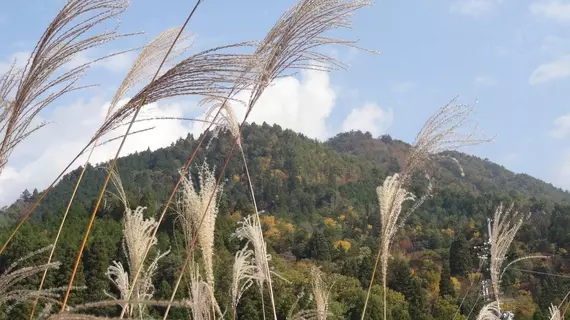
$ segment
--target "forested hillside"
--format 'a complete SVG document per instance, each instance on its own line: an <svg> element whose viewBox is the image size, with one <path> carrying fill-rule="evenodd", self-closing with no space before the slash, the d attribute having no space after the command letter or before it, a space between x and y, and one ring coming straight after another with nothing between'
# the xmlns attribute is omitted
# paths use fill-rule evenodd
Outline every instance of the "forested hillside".
<svg viewBox="0 0 570 320"><path fill-rule="evenodd" d="M381 228L376 188L389 175L399 171L410 145L387 136L375 139L369 133L355 132L343 133L323 143L276 126L251 124L243 128L243 146L252 179L273 269L283 279L275 278L274 287L278 319L285 319L296 300L298 309L311 304L309 265L318 264L332 285L329 319L359 319L370 280ZM564 276L569 267L570 233L570 194L527 175L514 173L494 163L454 151L447 157L439 157L432 175L434 185L432 195L412 215L396 235L388 277L389 319L453 319L457 309L464 320L484 303L477 278L480 271L476 247L486 242L486 219L492 216L497 205L514 203L522 211L529 211L531 215L519 232L508 254L509 261L528 254L549 255L550 259L525 260L509 268L503 278L502 289L517 319L547 319L549 304L560 302L570 288L570 282ZM119 159L118 169L131 206L146 206L145 217L157 215L179 176L178 171L197 145L196 137L188 136L163 149L130 155ZM105 273L114 260L126 263L121 244L123 206L113 194L108 193L98 213L75 283L86 288L74 291L71 297L73 303L105 299L105 292L117 293ZM236 153L227 168L216 221L214 266L217 298L221 305L229 305L231 280L226 267L232 264L234 254L240 247L240 241L231 236L241 219L253 212L241 158ZM3 269L18 258L49 243L56 233L69 196L81 171L77 168L59 182L12 242L0 262ZM50 271L47 281L51 288L67 284L75 256L95 200L107 172L99 167L90 167L79 190L55 255L62 264L58 271ZM166 223L161 224L157 247L162 252L172 250L159 262L154 299L169 299L185 254L180 223L172 213L176 208L171 206ZM200 150L196 163L220 168L231 146L228 136L222 134L207 147ZM21 198L3 211L2 241L6 238L14 224L39 195L38 191L23 191ZM259 292L252 288L244 294L238 308L238 319L262 319ZM382 319L382 286L374 286L368 306L367 319ZM10 317L29 315L29 306L1 311ZM428 185L424 179L416 179L411 192L422 196ZM170 319L189 319L185 309L172 309ZM116 316L118 308L109 307L97 310L100 315ZM150 314L160 315L164 308L153 307ZM27 282L36 283L37 279L32 276ZM189 294L181 289L180 298ZM198 171L195 165L192 170L195 177Z"/></svg>

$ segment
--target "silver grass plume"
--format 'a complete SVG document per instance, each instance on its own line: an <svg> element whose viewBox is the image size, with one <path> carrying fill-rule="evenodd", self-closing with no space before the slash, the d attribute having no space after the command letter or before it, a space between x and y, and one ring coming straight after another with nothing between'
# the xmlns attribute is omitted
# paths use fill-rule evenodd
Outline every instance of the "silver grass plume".
<svg viewBox="0 0 570 320"><path fill-rule="evenodd" d="M382 228L380 241L379 256L377 257L376 266L379 258L381 266L382 282L384 289L384 306L386 303L386 283L390 248L394 237L398 229L398 219L401 213L403 203L408 200L415 200L415 196L403 188L400 175L396 173L392 176L388 176L385 180L382 186L377 187L377 194L380 207L380 212ZM368 298L367 297L364 309L365 311ZM364 318L364 310L362 315Z"/></svg>
<svg viewBox="0 0 570 320"><path fill-rule="evenodd" d="M482 308L476 318L476 320L501 320L500 315L501 315L498 301L493 301Z"/></svg>
<svg viewBox="0 0 570 320"><path fill-rule="evenodd" d="M329 314L329 303L328 301L332 286L327 285L322 278L322 273L317 267L313 267L311 272L312 278L312 289L316 307L317 320L326 320Z"/></svg>
<svg viewBox="0 0 570 320"><path fill-rule="evenodd" d="M297 311L299 312L293 313L295 310L299 302L304 295L304 291L302 291L297 295L296 299L290 308L288 314L286 318L288 320L319 320L319 314L317 310L316 309L302 310ZM312 300L312 296L310 296L308 300Z"/></svg>
<svg viewBox="0 0 570 320"><path fill-rule="evenodd" d="M415 200L414 196L406 191L408 185L416 171L422 169L432 157L444 151L455 150L464 146L478 144L491 140L480 134L479 128L475 125L472 130L466 133L460 130L466 126L474 106L454 104L455 99L450 103L444 106L429 118L418 133L408 156L402 172L386 179L383 186L377 188L377 192L379 197L382 226L381 242L366 299L361 319L365 318L366 308L370 294L378 262L382 263L382 270L384 293L384 319L387 315L386 294L386 280L389 252L392 240L399 226L403 225L406 218L425 201L432 191L432 185L431 178L428 173L424 172L429 181L427 193L418 200L408 213L398 222L401 211L402 203L407 200Z"/></svg>
<svg viewBox="0 0 570 320"><path fill-rule="evenodd" d="M150 72L158 67L158 65L164 57L179 29L180 28L173 28L165 31L158 35L155 39L145 46L140 54L137 58L116 92L107 111L105 119L114 112L120 100L124 98L128 91L149 77ZM61 232L75 196L75 192L78 188L80 184L93 152L98 145L96 140L92 146L74 190L70 198L57 234L54 240L54 244L47 263L50 263L56 248ZM117 196L124 202L126 201L126 196L122 187L122 183L116 174L112 174L113 181L117 187L119 193L123 193ZM42 290L43 285L47 275L47 269L43 275L40 284L39 290ZM177 49L177 52L183 52L185 48ZM129 207L128 203L124 203L125 207Z"/></svg>
<svg viewBox="0 0 570 320"><path fill-rule="evenodd" d="M255 279L262 291L265 283L271 281L271 271L269 265L269 261L271 260L271 256L266 253L266 244L264 240L261 226L258 219L253 215L251 215L239 222L240 226L235 231L234 236L241 240L247 240L253 247L253 264L256 268Z"/></svg>
<svg viewBox="0 0 570 320"><path fill-rule="evenodd" d="M560 309L556 306L552 304L551 305L549 308L550 320L561 320L563 319L561 313L560 314Z"/></svg>
<svg viewBox="0 0 570 320"><path fill-rule="evenodd" d="M181 27L176 27L165 30L149 43L145 46L131 67L115 94L112 100L109 108L107 112L108 116L114 113L118 106L119 101L125 97L131 89L139 85L150 78L163 60L177 35L180 31ZM187 47L177 47L174 54L169 55L167 59L167 63L172 62L188 49ZM181 40L188 38L184 37Z"/></svg>
<svg viewBox="0 0 570 320"><path fill-rule="evenodd" d="M202 101L203 104L210 104L205 116L206 123L214 122L215 126L212 133L213 138L217 137L220 132L227 131L237 140L237 144L241 151L243 152L241 141L241 135L239 123L232 107L228 100L217 98L207 98Z"/></svg>
<svg viewBox="0 0 570 320"><path fill-rule="evenodd" d="M499 301L500 283L501 282L502 266L509 248L516 234L523 223L524 216L517 211L513 211L514 204L507 208L504 208L502 202L496 209L493 220L492 231L490 238L490 256L490 272L494 295L496 300Z"/></svg>
<svg viewBox="0 0 570 320"><path fill-rule="evenodd" d="M114 30L93 34L89 34L95 27L108 20L118 17L130 5L128 0L69 0L48 26L34 48L24 68L20 70L12 67L0 79L0 132L3 137L0 146L0 172L4 167L11 153L17 145L34 132L47 123L42 123L30 128L35 117L48 105L65 94L81 88L76 85L86 72L93 61L62 71L62 66L72 60L77 54L112 41L119 36Z"/></svg>
<svg viewBox="0 0 570 320"><path fill-rule="evenodd" d="M42 291L14 288L19 282L43 271L49 269L58 269L60 265L59 262L45 264L27 267L18 268L22 263L31 258L50 249L52 246L47 246L18 259L9 266L0 276L0 307L8 303L12 307L18 304L33 300L37 297L45 301L52 302L57 298L57 293L58 289L50 289Z"/></svg>
<svg viewBox="0 0 570 320"><path fill-rule="evenodd" d="M153 230L158 224L153 218L145 219L143 214L146 207L139 206L134 211L130 207L121 180L117 172L114 169L111 173L112 182L117 190L119 199L122 201L125 209L125 215L123 221L123 249L126 256L129 270L125 270L121 262L113 261L111 266L108 267L107 272L108 277L120 292L120 300L125 300L131 290L132 289L135 300L148 300L152 298L154 294L154 287L152 281L157 269L159 260L170 252L161 253L159 251L155 258L143 271L140 278L136 283L134 288L131 288L132 284L132 275L144 264L144 255L148 248L154 246L157 242L157 238L153 236ZM134 307L125 303L124 307L129 316L143 316L146 312L146 305L139 304ZM113 297L111 294L106 295Z"/></svg>
<svg viewBox="0 0 570 320"><path fill-rule="evenodd" d="M149 306L164 307L170 304L175 307L180 308L189 309L191 304L186 300L171 302L163 300L121 300L114 299L110 300L105 300L85 303L80 305L68 306L65 312L51 315L46 319L120 319L118 318L110 318L104 317L102 318L80 313L78 312L90 309L98 309L117 305L118 304L128 304L126 303L146 305ZM136 318L126 318L129 319L138 319Z"/></svg>
<svg viewBox="0 0 570 320"><path fill-rule="evenodd" d="M199 270L199 266L193 262L190 272L189 295L189 302L192 314L192 320L206 320L215 319L215 311L216 309L215 300L210 299L213 295L212 288L208 283L202 280Z"/></svg>
<svg viewBox="0 0 570 320"><path fill-rule="evenodd" d="M245 247L236 252L233 267L231 292L232 300L233 317L235 319L237 312L237 307L240 300L245 291L249 289L258 278L257 268L253 262L252 264L252 257L255 253L246 246Z"/></svg>
<svg viewBox="0 0 570 320"><path fill-rule="evenodd" d="M195 190L194 183L190 176L183 178L180 190L180 196L178 202L177 215L182 224L183 231L185 236L186 244L189 247L192 241L193 236L196 231L198 232L197 243L201 250L206 276L206 282L214 289L213 256L215 224L218 212L217 199L222 190L222 186L217 186L214 169L210 170L205 162L198 170L198 180L199 190ZM215 204L208 206L211 194L213 194L212 202ZM206 214L200 226L200 222L204 213ZM196 230L199 224L201 229Z"/></svg>
<svg viewBox="0 0 570 320"><path fill-rule="evenodd" d="M241 91L250 91L250 96L246 106L245 121L253 107L266 88L287 69L310 69L328 71L344 65L318 51L323 46L331 44L340 44L355 47L355 42L336 39L324 36L323 33L331 30L350 26L350 17L354 11L371 3L367 1L351 0L302 0L281 17L263 40L259 44L253 56L243 60L245 68L240 76L232 83L228 94L203 94L207 96L213 96L228 99L233 97ZM275 320L277 318L274 299L270 281L268 281L269 291ZM261 256L266 259L265 247L263 243ZM264 271L269 277L270 271ZM260 228L256 233L262 233ZM255 252L256 257L259 252Z"/></svg>
<svg viewBox="0 0 570 320"><path fill-rule="evenodd" d="M143 101L147 105L162 100L189 95L197 95L211 97L227 97L234 89L234 84L240 81L252 81L252 75L247 70L251 69L253 58L250 54L236 54L225 52L230 49L238 49L252 45L248 43L240 43L215 48L197 53L183 60L169 69L156 79L137 92L129 101L114 112L98 130L94 136L93 140L111 131L124 124L124 121L138 109Z"/></svg>
<svg viewBox="0 0 570 320"><path fill-rule="evenodd" d="M250 96L246 106L246 118L266 88L288 69L311 69L325 71L341 68L346 70L347 66L327 55L317 51L321 47L331 44L337 44L356 47L356 42L327 37L322 34L334 29L350 27L350 19L354 11L372 4L368 1L352 0L301 0L283 14L266 36L259 44L250 67L253 71L254 81L252 87L236 85L238 90L250 90ZM255 256L255 263L259 270L259 284L262 289L264 280L268 283L274 318L276 318L274 299L271 284L271 274L267 260L266 247L261 228L259 218L248 217L237 231L238 237L246 238L253 243ZM241 137L234 134L237 139Z"/></svg>
<svg viewBox="0 0 570 320"><path fill-rule="evenodd" d="M479 144L493 140L483 134L477 124L470 125L468 123L475 106L455 103L455 98L451 102L441 108L428 119L417 135L414 142L410 153L407 158L402 175L403 181L407 182L415 170L419 169L424 166L431 157L442 152L456 150L462 147ZM464 132L464 127L471 127L471 129Z"/></svg>
<svg viewBox="0 0 570 320"><path fill-rule="evenodd" d="M266 88L277 78L281 76L287 69L310 69L324 71L328 71L336 69L348 69L347 65L319 51L323 46L337 44L356 48L356 41L351 41L328 37L323 34L335 29L352 27L350 19L355 11L371 4L371 1L353 0L301 0L283 14L259 45L254 55L256 64L252 65L257 79L251 89L250 99L247 105L247 114L251 110Z"/></svg>

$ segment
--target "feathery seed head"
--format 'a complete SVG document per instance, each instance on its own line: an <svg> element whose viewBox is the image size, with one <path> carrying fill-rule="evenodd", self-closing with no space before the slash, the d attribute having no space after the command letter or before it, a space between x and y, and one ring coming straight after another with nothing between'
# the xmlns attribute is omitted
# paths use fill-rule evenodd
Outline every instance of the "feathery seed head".
<svg viewBox="0 0 570 320"><path fill-rule="evenodd" d="M195 189L191 176L183 177L177 209L177 213L182 225L187 245L190 246L195 232L198 232L198 245L201 250L206 272L206 280L209 285L213 287L214 278L213 273L213 254L215 223L218 212L217 200L219 195L222 191L222 186L217 186L217 181L215 175L214 169L210 170L205 162L198 170L198 180L199 190ZM211 203L210 198L213 195ZM198 225L200 227L197 231Z"/></svg>
<svg viewBox="0 0 570 320"><path fill-rule="evenodd" d="M0 114L0 130L2 137L0 144L0 173L6 163L11 153L18 144L31 134L46 124L41 123L30 129L33 121L40 112L48 105L60 97L72 91L80 89L76 84L83 76L94 61L72 67L58 75L54 74L78 54L92 48L108 43L118 37L115 30L89 35L90 31L105 21L115 18L127 8L130 2L123 0L70 0L55 17L42 35L23 69L17 71L13 66L0 79L0 98L2 110Z"/></svg>

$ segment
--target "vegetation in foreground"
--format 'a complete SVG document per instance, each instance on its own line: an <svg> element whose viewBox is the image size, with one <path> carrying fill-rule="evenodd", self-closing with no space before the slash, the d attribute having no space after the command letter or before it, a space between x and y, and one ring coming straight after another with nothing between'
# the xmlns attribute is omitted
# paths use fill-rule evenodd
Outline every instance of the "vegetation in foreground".
<svg viewBox="0 0 570 320"><path fill-rule="evenodd" d="M514 175L488 162L454 152L460 147L489 140L473 131L464 132L472 107L448 103L428 120L411 146L384 136L378 140L360 132L344 133L323 144L275 127L244 126L247 116L267 86L278 77L297 67L326 71L345 66L315 50L327 44L356 45L352 42L324 37L324 32L348 25L352 12L369 4L363 1L302 0L283 15L263 41L219 47L174 62L171 57L183 57L185 48L175 47L185 28L167 30L144 48L113 99L104 123L83 151L93 150L108 133L127 127L119 138L125 140L142 107L151 102L183 95L202 95L210 127L197 141L190 136L167 149L137 154L101 165L106 171L86 165L64 177L60 183L41 192L24 192L16 203L3 211L3 246L0 250L1 283L0 312L4 318L95 319L103 317L197 319L436 319L498 319L504 310L513 311L518 319L562 319L566 306L566 223L568 194L527 176ZM129 3L118 0L70 0L47 29L23 71L12 67L0 81L4 141L0 147L0 170L4 167L14 147L43 125L29 129L36 115L57 98L73 90L90 63L57 76L57 71L76 54L119 37L114 31L82 37L95 26L119 15ZM231 108L241 92L249 92L246 117L240 125ZM490 278L491 296L481 298L481 280ZM124 106L117 103L134 88L140 89ZM252 54L234 54L225 51L254 47ZM486 218L493 218L492 233L487 241ZM114 192L105 190L111 181Z"/></svg>

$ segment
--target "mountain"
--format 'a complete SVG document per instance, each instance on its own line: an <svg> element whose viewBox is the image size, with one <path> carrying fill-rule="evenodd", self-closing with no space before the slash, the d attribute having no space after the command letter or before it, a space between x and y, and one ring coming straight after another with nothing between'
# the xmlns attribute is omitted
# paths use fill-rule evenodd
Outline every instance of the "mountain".
<svg viewBox="0 0 570 320"><path fill-rule="evenodd" d="M430 169L433 193L409 217L394 236L387 282L390 319L452 320L457 309L462 314L456 319L466 319L471 310L478 310L483 302L473 281L480 271L479 250L487 239L487 221L501 202L531 213L512 244L507 256L510 261L528 256L548 255L550 259L523 259L504 272L501 285L506 310L514 310L517 319L544 319L552 302L558 304L570 288L570 203L570 194L527 175L514 173L487 160L457 152L449 152L436 158ZM311 308L311 266L318 265L333 285L330 300L331 319L359 319L376 257L381 226L376 189L388 175L400 171L410 145L385 135L379 138L358 131L340 134L322 143L278 126L250 124L243 129L243 148L254 187L271 266L285 281L273 278L278 319L286 319L291 307ZM162 149L141 152L120 158L117 166L131 207L146 206L145 217L157 217L179 176L179 170L197 147L198 140L190 135ZM75 286L86 285L87 291L72 292L69 303L76 304L107 299L104 292L117 292L105 274L113 260L128 265L122 248L124 207L113 195L114 187L109 185L78 267ZM254 213L241 156L237 151L226 168L215 224L213 264L217 301L225 307L230 305L232 280L228 272L235 253L246 244L232 236L242 218ZM21 257L51 243L56 236L68 200L81 169L77 168L62 178L16 235L0 259L0 270L4 270ZM54 258L61 266L47 275L46 288L66 286L97 197L106 175L102 165L89 167L66 221ZM156 265L159 271L153 279L156 300L169 299L186 256L184 234L173 204L158 231L156 249L169 254ZM207 144L199 149L190 175L197 180L197 167L205 163L219 174L231 147L232 138L221 132L216 139L206 138ZM23 192L19 200L1 211L0 240L6 239L16 222L42 193L36 190ZM245 293L237 311L237 319L261 319L262 300L258 291L252 288ZM376 276L369 303L369 319L381 319L382 289ZM30 316L26 308L4 308L0 305L0 319L17 319ZM418 174L408 190L418 197L425 195L428 181ZM95 310L99 316L118 317L117 308ZM190 319L186 311L174 310L168 319ZM157 307L148 310L154 318L161 318L165 309ZM30 276L21 287L35 285L40 280ZM405 202L403 212L409 212L410 202ZM184 290L179 292L180 298L188 297ZM194 257L200 261L201 252Z"/></svg>
<svg viewBox="0 0 570 320"><path fill-rule="evenodd" d="M440 167L435 171L434 178L442 184L449 185L457 185L461 188L469 190L478 194L492 192L503 192L507 194L519 193L524 197L533 197L558 202L570 200L570 193L524 173L515 173L502 166L485 159L459 152L445 152L451 158L439 163ZM380 138L373 138L369 133L355 132L340 133L325 143L340 153L352 155L357 158L372 164L377 164L385 168L392 168L396 170L402 165L409 150L410 145L400 140L392 139L389 135L385 135ZM460 169L455 161L451 157L459 161ZM464 176L460 175L462 169Z"/></svg>
<svg viewBox="0 0 570 320"><path fill-rule="evenodd" d="M262 173L252 177L263 210L272 210L267 193L268 181L272 179L278 182L279 187L291 182L293 176L306 186L316 187L324 185L338 187L351 185L376 179L376 184L381 184L379 177L398 172L410 148L409 144L386 135L379 138L372 137L370 133L355 131L339 134L325 142L320 142L276 125L248 125L243 129L244 146L250 171ZM456 189L475 195L498 193L513 197L534 198L541 200L559 202L570 201L570 194L550 184L525 174L517 174L488 160L458 152L447 152L448 157L441 158L432 174L437 186L447 189ZM178 176L178 172L197 144L197 140L191 135L184 139L180 139L169 146L152 152L147 150L118 159L118 167L126 188L135 200L149 194L160 203L166 200ZM82 168L78 168L63 177L42 203L35 216L40 217L49 212L61 210L65 207L65 199L70 195ZM90 166L76 197L76 203L84 207L89 207L98 194L107 172ZM215 140L207 151L203 149L198 153L198 164L207 159L208 163L221 167L230 147L227 137L222 135L220 141ZM4 221L14 221L22 211L29 207L37 195L24 190L21 199L1 211ZM239 155L234 155L225 174L226 179L236 179L241 182L245 180Z"/></svg>

